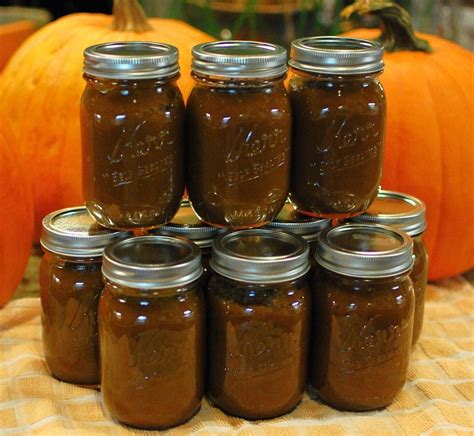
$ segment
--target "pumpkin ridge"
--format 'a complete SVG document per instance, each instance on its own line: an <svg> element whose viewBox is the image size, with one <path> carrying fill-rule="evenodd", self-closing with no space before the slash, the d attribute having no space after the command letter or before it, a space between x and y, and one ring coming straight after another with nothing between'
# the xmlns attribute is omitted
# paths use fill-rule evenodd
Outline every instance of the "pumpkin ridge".
<svg viewBox="0 0 474 436"><path fill-rule="evenodd" d="M449 132L440 127L441 138L439 145L441 159L440 210L444 210L442 205L450 201L458 200L459 204L458 211L463 209L467 199L460 196L458 192L454 193L453 189L463 190L463 179L453 183L452 175L448 176L451 172L449 170L454 158L457 157L456 162L460 165L454 165L455 168L461 168L467 163L462 156L458 156L459 148L455 149L447 149L442 145L446 143L445 138L450 136L450 132L453 126L450 126ZM460 91L458 95L465 97L461 87L457 80L457 76L453 74L444 64L435 59L430 59L436 66L443 79L434 81L433 75L430 70L425 73L427 80L430 84L429 88L431 92L437 91L438 82L445 83L456 84ZM455 230L459 226L459 222L455 223L455 221L463 220L465 215L454 214L450 213L439 217L437 229L442 226L444 220ZM438 250L440 246L445 246L444 241L446 238L450 241L451 237L447 237L445 233L437 231L432 251L432 258L437 259ZM469 256L469 251L465 252L458 247L452 251L451 259L452 264L461 265L459 261L465 256ZM438 119L438 126L444 126L439 122L443 117L442 111L450 110L450 108L443 107L439 108L435 104L435 109ZM442 269L443 266L437 266L436 270L441 270L440 277L445 275ZM464 219L466 227L472 224L468 219ZM469 156L465 156L464 158L473 161L473 153ZM457 99L457 104L464 99ZM467 112L472 112L472 99L471 101L471 110ZM461 273L463 270L459 270L455 273ZM474 250L473 243L470 247ZM466 100L467 106L470 105ZM472 138L472 129L471 131L471 140ZM425 69L429 68L425 65Z"/></svg>
<svg viewBox="0 0 474 436"><path fill-rule="evenodd" d="M435 259L437 251L437 243L439 242L440 232L439 230L442 224L441 212L436 214L436 219L434 227L433 224L433 211L431 211L430 227L433 229L428 230L431 232L433 241L432 245L430 258ZM437 109L435 106L435 101L431 87L427 85L430 76L429 72L424 71L424 76L425 80L423 82L431 98L430 104L426 104L426 106L431 108L431 110L435 115L437 122L438 127L439 125L440 118ZM445 169L443 163L444 160L441 133L437 130L438 141L436 141L438 151L441 158L440 160L441 164L439 165L440 171L440 178L444 183L445 175ZM441 211L444 197L444 187L443 183L438 183L438 187L440 191L437 197L437 211ZM423 66L423 70L425 70L425 66ZM429 268L432 268L431 263Z"/></svg>
<svg viewBox="0 0 474 436"><path fill-rule="evenodd" d="M452 73L450 69L446 68L445 64L444 62L440 62L436 59L432 59L432 62L436 64L437 68L445 74L445 76L449 77L449 81L451 86L455 84L458 91L457 94L464 96L462 97L467 97L463 90L462 84L465 80L460 80L458 75ZM460 100L467 110L467 112L473 112L473 108L472 99L470 101L466 98L464 99ZM470 78L466 75L466 81L472 85L472 81L467 80Z"/></svg>
<svg viewBox="0 0 474 436"><path fill-rule="evenodd" d="M451 201L458 200L458 193L454 193L451 188L462 188L462 183L453 183L452 176L454 175L449 170L452 165L453 160L457 155L458 150L448 149L442 145L446 143L446 138L451 135L444 129L442 124L438 121L441 140L439 144L441 168L440 199L440 210L444 210L443 205ZM437 230L442 227L444 220L452 228L451 232L455 232L457 226L453 220L459 219L460 215L447 212L443 216L439 215ZM427 81L430 82L430 87L431 92L437 91L438 82L445 83L445 77L450 77L450 74L445 67L438 69L439 74L443 76L443 80L437 80L434 82L433 75L427 72ZM439 246L446 246L443 243L446 238L446 234L442 232L437 231L432 251L432 259L438 259ZM458 247L450 254L450 260L453 265L460 265L463 256L468 254ZM443 117L441 112L447 110L446 106L440 108L436 105L435 110L440 121ZM435 265L441 277L446 274L443 270L446 265ZM460 159L456 159L461 165L454 165L455 168L460 168L463 160L461 156ZM462 211L463 207L463 200L462 202L457 209ZM448 241L452 238L450 234ZM469 221L465 223L469 226ZM459 270L455 273L463 272Z"/></svg>
<svg viewBox="0 0 474 436"><path fill-rule="evenodd" d="M0 237L0 282L3 286L0 290L0 307L6 303L21 281L30 253L33 230L32 214L33 210L32 198L28 183L24 183L24 173L19 156L14 149L14 133L4 120L5 114L0 115L0 167L2 171L3 184L0 184L2 206L8 211L2 222L6 230Z"/></svg>

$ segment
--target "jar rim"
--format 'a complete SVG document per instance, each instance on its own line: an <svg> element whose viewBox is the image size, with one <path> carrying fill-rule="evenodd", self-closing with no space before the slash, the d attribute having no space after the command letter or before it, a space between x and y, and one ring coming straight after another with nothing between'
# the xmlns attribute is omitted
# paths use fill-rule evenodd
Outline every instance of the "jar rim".
<svg viewBox="0 0 474 436"><path fill-rule="evenodd" d="M383 70L384 66L383 56L384 52L383 46L377 42L364 39L333 36L321 36L319 37L308 37L300 38L292 42L289 63L290 67L307 72L335 75L353 75L373 73L379 73Z"/></svg>
<svg viewBox="0 0 474 436"><path fill-rule="evenodd" d="M88 47L84 51L84 63L83 70L85 74L95 77L110 79L128 80L161 79L167 78L175 76L179 73L179 53L177 48L171 45L157 42L143 41L118 41L98 44Z"/></svg>
<svg viewBox="0 0 474 436"><path fill-rule="evenodd" d="M350 218L350 221L360 223L369 223L386 225L403 231L413 237L421 234L425 231L427 226L426 219L426 207L423 201L411 195L405 194L400 192L387 190L380 190L375 200L366 212L358 216ZM382 212L377 212L377 204L387 202L396 202L408 207L410 209L397 213L390 213L386 211Z"/></svg>
<svg viewBox="0 0 474 436"><path fill-rule="evenodd" d="M388 226L373 224L358 224L348 223L325 230L320 235L319 242L315 256L317 263L328 270L347 276L362 278L380 278L394 276L407 273L412 269L414 261L413 256L413 240L403 232Z"/></svg>
<svg viewBox="0 0 474 436"><path fill-rule="evenodd" d="M183 286L195 281L202 275L201 254L199 247L192 242L182 237L159 235L148 235L144 236L136 236L120 240L107 246L104 251L102 274L113 283L131 288L144 289L162 289Z"/></svg>
<svg viewBox="0 0 474 436"><path fill-rule="evenodd" d="M217 273L223 276L240 282L259 283L271 283L289 281L299 278L306 274L310 269L308 244L302 237L280 230L262 229L260 228L234 231L217 236L214 242L210 264L211 268Z"/></svg>
<svg viewBox="0 0 474 436"><path fill-rule="evenodd" d="M267 228L284 230L288 232L302 237L309 242L313 242L317 240L322 230L331 227L331 219L319 218L313 218L309 216L301 215L300 219L291 219L291 217L286 217L285 214L293 213L297 213L296 209L294 209L291 203L287 202L275 219L267 224Z"/></svg>
<svg viewBox="0 0 474 436"><path fill-rule="evenodd" d="M102 256L104 248L111 242L130 235L129 232L108 229L97 224L91 216L85 206L79 206L59 210L52 212L44 217L42 223L42 234L40 242L41 246L46 250L57 255L71 257L80 258L97 257Z"/></svg>
<svg viewBox="0 0 474 436"><path fill-rule="evenodd" d="M212 226L211 226L199 220L193 209L189 199L183 199L177 212L172 221L160 227L154 231L152 231L152 234L173 236L181 236L190 240L196 244L201 248L207 248L211 247L216 236L220 233L224 232L226 230ZM191 223L187 223L186 216L191 213L195 219L195 222Z"/></svg>
<svg viewBox="0 0 474 436"><path fill-rule="evenodd" d="M191 68L193 72L200 75L232 79L239 78L246 79L259 78L268 79L283 76L287 71L287 53L286 49L278 45L256 41L228 40L202 43L193 47L192 52L192 63Z"/></svg>

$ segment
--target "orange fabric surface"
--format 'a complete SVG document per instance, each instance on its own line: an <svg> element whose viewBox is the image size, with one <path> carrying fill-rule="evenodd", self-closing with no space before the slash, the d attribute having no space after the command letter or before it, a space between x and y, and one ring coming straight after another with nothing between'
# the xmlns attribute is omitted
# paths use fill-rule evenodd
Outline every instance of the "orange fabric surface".
<svg viewBox="0 0 474 436"><path fill-rule="evenodd" d="M197 433L203 435L237 433L241 435L362 434L378 435L389 434L425 434L429 435L474 433L474 287L459 276L428 287L424 327L420 341L413 354L407 383L393 404L384 410L364 413L340 412L310 399L306 394L300 405L291 414L272 420L251 422L227 416L204 401L201 411L186 424L171 430L169 434L182 434ZM44 360L41 341L40 303L38 298L26 298L10 302L0 313L0 434L43 434L52 435L89 434L94 435L149 434L153 433L124 427L109 420L102 409L100 393L61 382L50 377Z"/></svg>

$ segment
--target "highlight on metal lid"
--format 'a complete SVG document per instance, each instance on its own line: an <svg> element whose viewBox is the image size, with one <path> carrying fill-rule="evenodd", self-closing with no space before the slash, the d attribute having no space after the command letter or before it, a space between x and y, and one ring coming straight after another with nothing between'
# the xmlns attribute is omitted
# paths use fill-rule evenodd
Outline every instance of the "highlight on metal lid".
<svg viewBox="0 0 474 436"><path fill-rule="evenodd" d="M381 224L396 228L405 232L411 236L417 236L424 232L426 228L426 208L424 202L413 196L395 191L381 190L369 208L364 214L351 218L352 222L363 222L368 223Z"/></svg>
<svg viewBox="0 0 474 436"><path fill-rule="evenodd" d="M276 218L271 222L267 224L267 227L277 229L284 230L290 233L298 235L302 237L309 242L317 241L320 232L331 226L331 219L322 219L309 217L298 213L291 204L286 203Z"/></svg>
<svg viewBox="0 0 474 436"><path fill-rule="evenodd" d="M324 231L320 234L318 246L316 250L316 260L320 265L329 270L347 276L362 278L375 278L388 277L406 273L410 271L413 265L413 243L410 237L403 232L387 226L368 224L344 224Z"/></svg>
<svg viewBox="0 0 474 436"><path fill-rule="evenodd" d="M80 206L59 210L51 213L44 217L42 224L42 234L40 243L47 250L56 254L80 258L101 256L106 245L116 240L131 235L128 232L112 230L103 227L97 224L90 215L85 207Z"/></svg>
<svg viewBox="0 0 474 436"><path fill-rule="evenodd" d="M267 229L251 229L231 232L217 236L214 242L212 256L210 263L211 268L217 273L237 281L255 283L274 283L296 279L307 273L310 267L309 258L309 245L303 238L286 232Z"/></svg>
<svg viewBox="0 0 474 436"><path fill-rule="evenodd" d="M323 36L319 37L307 37L298 39L292 42L289 64L292 68L304 71L325 74L349 75L356 74L368 74L382 71L384 66L383 55L383 47L380 43L363 39L332 36Z"/></svg>
<svg viewBox="0 0 474 436"><path fill-rule="evenodd" d="M152 234L159 234L173 236L182 236L194 242L201 248L207 248L211 247L216 236L225 230L219 228L210 226L200 221L192 209L189 200L182 200L180 208L171 222L168 223L153 231Z"/></svg>
<svg viewBox="0 0 474 436"><path fill-rule="evenodd" d="M229 40L203 43L195 46L192 50L192 68L193 72L204 75L228 78L273 78L283 76L287 71L287 53L286 49L280 46L268 43L253 41L249 41Z"/></svg>
<svg viewBox="0 0 474 436"><path fill-rule="evenodd" d="M84 52L84 73L94 76L102 78L125 80L129 79L133 80L138 79L157 79L175 76L179 73L178 57L179 57L178 49L172 45L156 42L124 41L119 42L114 42L104 43L88 47Z"/></svg>
<svg viewBox="0 0 474 436"><path fill-rule="evenodd" d="M118 241L107 246L104 252L102 271L103 275L113 283L130 288L141 289L162 289L183 286L195 281L202 275L201 254L199 247L195 244L183 238L161 235L131 237Z"/></svg>

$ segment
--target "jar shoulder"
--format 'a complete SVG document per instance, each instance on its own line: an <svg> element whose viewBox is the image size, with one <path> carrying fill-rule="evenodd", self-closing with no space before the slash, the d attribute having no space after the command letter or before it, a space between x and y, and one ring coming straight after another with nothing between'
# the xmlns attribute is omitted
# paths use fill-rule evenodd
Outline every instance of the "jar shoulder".
<svg viewBox="0 0 474 436"><path fill-rule="evenodd" d="M55 256L43 256L40 266L40 285L42 292L48 292L54 294L61 294L68 295L78 293L85 293L102 289L103 285L101 270L102 263L100 259L95 262L84 262L76 261L72 262Z"/></svg>
<svg viewBox="0 0 474 436"><path fill-rule="evenodd" d="M231 306L237 311L243 311L252 306L266 308L271 311L280 309L294 311L306 310L310 306L311 293L308 281L306 277L289 282L284 282L276 284L259 284L245 283L232 280L213 273L208 284L207 294L210 306L216 305L230 308Z"/></svg>
<svg viewBox="0 0 474 436"><path fill-rule="evenodd" d="M215 88L197 85L193 89L187 103L187 112L192 115L205 114L228 116L238 116L244 117L248 114L254 117L270 116L276 118L289 118L291 115L291 110L289 98L286 88L282 85L269 87L259 88L238 89L232 88Z"/></svg>
<svg viewBox="0 0 474 436"><path fill-rule="evenodd" d="M350 311L389 312L393 310L411 310L414 304L414 296L412 283L407 274L393 278L375 279L362 279L347 277L317 267L312 279L311 285L314 300L322 307L326 307L333 313Z"/></svg>
<svg viewBox="0 0 474 436"><path fill-rule="evenodd" d="M366 103L369 109L374 110L374 105L379 106L384 108L386 104L385 92L381 82L376 78L372 79L346 80L322 80L314 78L303 77L293 74L290 79L288 87L289 91L289 95L293 104L303 101L308 104L317 105L322 105L327 107L345 105L349 107L353 107L362 103Z"/></svg>
<svg viewBox="0 0 474 436"><path fill-rule="evenodd" d="M95 85L87 84L81 96L81 106L83 110L90 111L102 112L122 110L126 108L144 111L153 109L158 110L163 109L177 111L184 111L184 100L181 92L179 88L175 83L159 84L147 87L141 86L120 86L106 83L107 84Z"/></svg>
<svg viewBox="0 0 474 436"><path fill-rule="evenodd" d="M102 294L99 305L99 318L110 324L126 330L131 327L144 328L175 325L177 327L181 326L185 327L188 323L194 324L199 319L203 318L205 311L203 294L199 286L194 286L178 293L172 293L166 296L139 294L134 295L128 292L124 292L120 287L107 283Z"/></svg>

